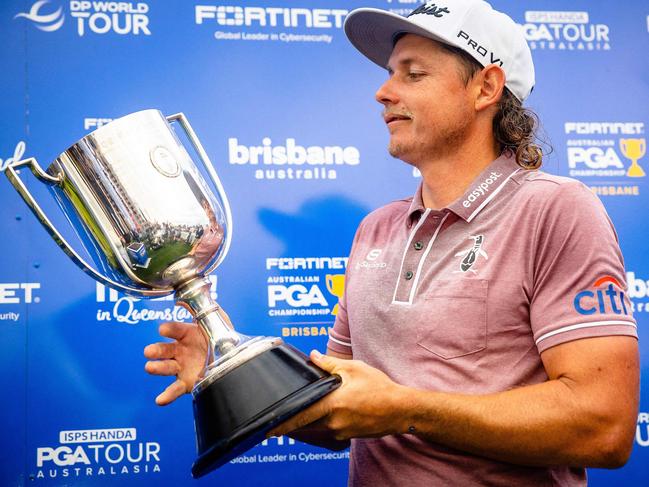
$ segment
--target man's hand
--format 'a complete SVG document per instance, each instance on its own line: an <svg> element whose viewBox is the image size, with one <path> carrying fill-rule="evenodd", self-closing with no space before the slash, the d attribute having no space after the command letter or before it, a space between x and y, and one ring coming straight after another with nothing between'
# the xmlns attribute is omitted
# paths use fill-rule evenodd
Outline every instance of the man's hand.
<svg viewBox="0 0 649 487"><path fill-rule="evenodd" d="M160 342L148 345L144 350L144 356L150 360L146 362L145 369L149 374L168 376L176 376L176 381L167 387L156 399L157 405L167 405L182 395L191 391L205 365L207 354L207 345L204 337L197 325L177 322L168 322L160 325L159 330L160 335L175 340L171 342Z"/></svg>
<svg viewBox="0 0 649 487"><path fill-rule="evenodd" d="M399 411L402 406L405 388L392 381L387 375L363 362L355 360L345 360L321 354L314 350L310 356L312 361L321 368L333 374L338 374L342 380L341 386L310 407L290 419L270 432L268 436L279 436L300 429L306 433L310 430L316 431L329 430L335 440L346 440L353 437L377 437L402 432L403 427ZM298 431L297 438L301 436Z"/></svg>

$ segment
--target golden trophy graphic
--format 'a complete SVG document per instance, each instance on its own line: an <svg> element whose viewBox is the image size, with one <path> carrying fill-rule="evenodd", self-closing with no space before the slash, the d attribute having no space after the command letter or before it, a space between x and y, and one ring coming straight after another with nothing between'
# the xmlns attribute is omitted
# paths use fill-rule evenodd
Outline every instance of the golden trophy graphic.
<svg viewBox="0 0 649 487"><path fill-rule="evenodd" d="M336 296L340 300L344 293L345 285L345 274L326 274L326 283L327 289L332 295ZM337 302L331 313L333 315L337 315L339 306Z"/></svg>
<svg viewBox="0 0 649 487"><path fill-rule="evenodd" d="M644 177L645 173L641 166L638 164L638 160L644 156L646 151L646 140L638 138L639 139L628 138L630 139L620 139L620 147L624 156L632 161L632 163L627 172L627 176L632 177Z"/></svg>

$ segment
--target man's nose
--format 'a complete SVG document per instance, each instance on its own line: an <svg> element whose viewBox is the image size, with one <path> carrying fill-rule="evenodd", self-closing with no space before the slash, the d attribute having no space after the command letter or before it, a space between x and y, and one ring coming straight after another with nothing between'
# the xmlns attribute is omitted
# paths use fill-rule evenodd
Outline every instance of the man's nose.
<svg viewBox="0 0 649 487"><path fill-rule="evenodd" d="M380 86L375 95L375 99L380 103L386 106L391 105L397 104L399 100L391 77Z"/></svg>

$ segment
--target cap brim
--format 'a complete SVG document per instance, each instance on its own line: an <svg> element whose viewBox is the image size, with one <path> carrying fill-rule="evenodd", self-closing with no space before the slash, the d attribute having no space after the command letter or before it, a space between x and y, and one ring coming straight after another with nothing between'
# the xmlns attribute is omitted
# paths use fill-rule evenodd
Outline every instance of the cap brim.
<svg viewBox="0 0 649 487"><path fill-rule="evenodd" d="M418 25L404 17L387 11L371 8L361 8L352 11L347 17L344 24L344 30L351 43L364 55L373 62L385 69L394 46L394 40L397 35L403 33L411 33L432 39L446 44L453 45L450 41Z"/></svg>

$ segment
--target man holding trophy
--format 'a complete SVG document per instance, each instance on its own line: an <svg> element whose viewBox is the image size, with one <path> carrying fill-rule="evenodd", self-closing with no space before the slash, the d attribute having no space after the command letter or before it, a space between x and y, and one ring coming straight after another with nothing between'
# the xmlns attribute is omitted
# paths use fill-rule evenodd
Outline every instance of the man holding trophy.
<svg viewBox="0 0 649 487"><path fill-rule="evenodd" d="M389 131L391 155L421 170L423 181L412 199L394 202L369 214L359 227L351 250L345 286L326 356L312 351L311 360L322 369L341 378L342 386L270 432L334 448L344 448L351 438L350 485L585 485L585 467L617 468L625 463L632 449L638 403L639 372L636 327L625 285L623 262L614 230L600 202L580 182L539 172L541 152L534 142L535 120L522 103L535 85L531 53L521 31L511 19L481 0L449 0L422 4L406 18L376 9L358 9L348 16L344 29L356 49L388 71L389 78L376 93ZM159 332L173 342L148 345L146 371L178 378L156 400L161 406L192 390L207 348L195 324L165 323Z"/></svg>
<svg viewBox="0 0 649 487"><path fill-rule="evenodd" d="M214 169L184 114L165 116L155 109L136 112L102 126L67 149L44 171L34 157L11 163L5 174L56 243L84 271L103 284L137 297L171 295L192 314L195 324L163 323L159 334L173 340L146 346L147 372L177 378L155 400L162 406L191 391L199 452L191 473L198 478L246 451L268 435L287 435L336 450L351 445L351 486L399 485L584 485L586 466L614 468L625 464L632 446L638 405L639 369L636 326L626 289L623 262L616 235L601 203L580 182L539 172L542 151L535 144L535 116L521 105L534 87L534 68L529 47L516 23L481 0L450 0L422 4L406 18L378 9L358 9L349 14L344 26L347 36L361 53L388 71L388 79L376 92L390 136L389 153L420 170L423 180L412 198L391 203L366 216L355 235L345 281L331 279L330 290L341 296L326 356L312 351L310 359L277 337L248 337L236 332L226 314L210 297L208 276L226 256L230 244L231 222L229 203ZM64 238L24 183L20 168L27 168L50 189L79 236L93 264L88 263ZM630 176L642 175L636 160L646 151L641 139L625 139L622 151L635 162ZM203 165L211 187L198 170Z"/></svg>

